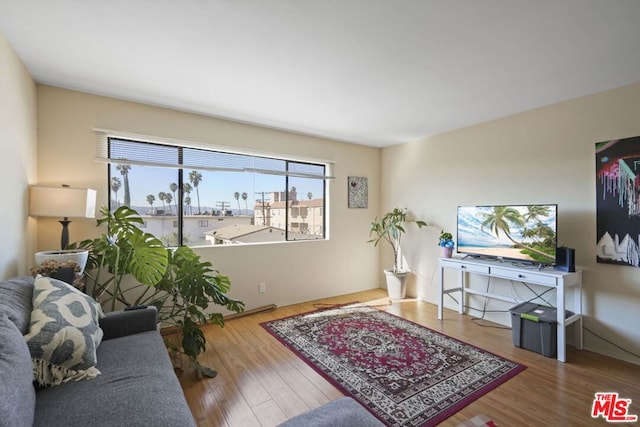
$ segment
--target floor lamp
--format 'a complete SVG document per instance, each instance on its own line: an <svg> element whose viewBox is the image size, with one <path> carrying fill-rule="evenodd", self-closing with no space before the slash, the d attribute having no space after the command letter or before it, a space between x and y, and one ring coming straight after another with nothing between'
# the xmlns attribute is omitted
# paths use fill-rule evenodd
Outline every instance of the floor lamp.
<svg viewBox="0 0 640 427"><path fill-rule="evenodd" d="M36 186L30 186L30 215L37 217L62 217L63 219L59 221L62 225L61 244L61 249L65 250L69 243L69 230L68 226L70 222L69 218L95 218L96 191L91 189L79 188L73 188L66 185L58 187Z"/></svg>

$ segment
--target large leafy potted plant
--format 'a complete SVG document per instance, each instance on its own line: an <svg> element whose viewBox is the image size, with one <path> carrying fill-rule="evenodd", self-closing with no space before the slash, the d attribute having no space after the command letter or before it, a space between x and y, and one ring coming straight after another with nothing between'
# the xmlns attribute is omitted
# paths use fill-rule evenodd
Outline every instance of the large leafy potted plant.
<svg viewBox="0 0 640 427"><path fill-rule="evenodd" d="M387 287L390 297L394 299L400 299L404 298L406 291L406 285L405 280L410 270L405 269L403 260L400 253L402 234L406 233L405 226L407 222L407 212L405 209L395 208L387 213L380 219L376 218L371 224L370 235L371 239L367 242L372 243L376 246L382 241L387 242L390 246L393 252L393 268L384 270L387 281ZM427 226L426 222L419 220L411 220L420 228Z"/></svg>
<svg viewBox="0 0 640 427"><path fill-rule="evenodd" d="M93 240L86 240L71 246L89 250L89 258L85 272L87 292L103 305L106 311L112 311L118 308L140 305L154 305L158 310L158 320L163 324L177 327L182 338L179 346L167 341L167 346L172 354L185 354L200 376L205 375L211 377L216 375L215 371L199 364L197 358L205 349L206 339L200 328L201 324L210 323L224 326L222 313L205 313L210 304L219 305L237 313L244 311L244 303L226 296L230 288L229 278L216 271L210 262L201 261L199 256L189 247L166 248L159 239L137 227L144 222L136 211L126 206L122 206L112 213L106 207L101 210L103 217L97 221L98 225L107 224L108 232Z"/></svg>

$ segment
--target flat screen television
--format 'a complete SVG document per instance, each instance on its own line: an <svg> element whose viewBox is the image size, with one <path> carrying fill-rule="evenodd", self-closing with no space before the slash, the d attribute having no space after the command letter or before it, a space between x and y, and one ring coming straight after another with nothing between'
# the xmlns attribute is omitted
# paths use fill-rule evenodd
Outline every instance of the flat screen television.
<svg viewBox="0 0 640 427"><path fill-rule="evenodd" d="M501 205L479 206L459 206L457 210L457 252L471 256L519 261L532 264L552 265L556 263L557 239L557 204L537 204L535 205Z"/></svg>

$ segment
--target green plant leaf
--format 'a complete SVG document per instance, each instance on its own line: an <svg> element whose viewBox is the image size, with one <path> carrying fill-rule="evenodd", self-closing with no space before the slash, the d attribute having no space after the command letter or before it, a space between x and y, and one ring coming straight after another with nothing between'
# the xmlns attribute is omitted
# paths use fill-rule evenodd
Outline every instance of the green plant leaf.
<svg viewBox="0 0 640 427"><path fill-rule="evenodd" d="M199 354L205 350L205 345L206 341L203 333L197 324L188 317L184 317L182 325L182 331L183 335L182 340L182 345L184 353L189 357L195 360Z"/></svg>
<svg viewBox="0 0 640 427"><path fill-rule="evenodd" d="M194 362L198 377L198 378L202 378L205 376L210 378L214 378L217 376L218 372L210 368L206 367L197 362L198 361Z"/></svg>
<svg viewBox="0 0 640 427"><path fill-rule="evenodd" d="M168 258L167 249L163 246L161 241L149 233L141 234L136 233L131 235L129 239L129 243L132 251L127 270L139 281L144 284L152 286L156 284L162 280L167 270L168 262Z"/></svg>

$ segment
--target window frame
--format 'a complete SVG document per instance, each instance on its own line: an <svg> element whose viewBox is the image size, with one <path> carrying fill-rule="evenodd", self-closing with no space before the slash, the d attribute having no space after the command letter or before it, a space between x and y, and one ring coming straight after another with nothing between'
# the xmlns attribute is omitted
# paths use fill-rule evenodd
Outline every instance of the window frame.
<svg viewBox="0 0 640 427"><path fill-rule="evenodd" d="M302 160L275 155L257 154L234 149L229 151L216 147L209 148L151 141L146 138L141 140L135 138L111 135L106 135L106 150L98 148L98 152L106 151L106 159L99 156L95 159L112 164L126 164L144 166L154 166L162 168L177 168L177 200L184 200L184 194L183 187L185 170L215 171L215 169L204 167L200 169L184 164L184 154L185 150L199 151L224 155L241 156L251 158L258 157L264 159L284 162L285 168L283 172L272 174L284 176L285 188L280 194L284 193L284 218L285 224L283 241L274 241L254 242L246 244L266 244L308 241L320 241L329 240L327 229L327 212L328 188L327 181L335 178L326 174L330 169L329 162ZM291 211L294 207L291 202L303 200L290 198L291 178L301 179L320 179L322 183L322 206L304 207L307 212L311 209L319 209L319 216L321 220L321 234L319 238L300 239L289 236L300 233L289 229ZM155 165L142 161L129 160L112 157L112 146L114 140L123 143L140 144L150 149L155 146L164 148L175 149L177 153L177 162L176 166ZM178 247L184 245L184 228L185 222L184 203L176 203L176 213L178 226L173 228L177 228ZM292 170L291 165L304 165L322 168L322 175L306 174ZM108 210L112 209L111 189L112 167L107 167L107 174ZM269 171L259 170L249 170L245 172L257 174L269 173ZM270 207L270 217L275 216L274 209ZM209 245L197 245L198 238L193 246L206 247ZM256 218L255 209L256 200L254 206L253 223ZM298 212L302 209L301 205L296 207ZM311 227L307 223L307 229ZM214 246L225 246L223 245L210 245ZM270 203L274 203L273 199Z"/></svg>

